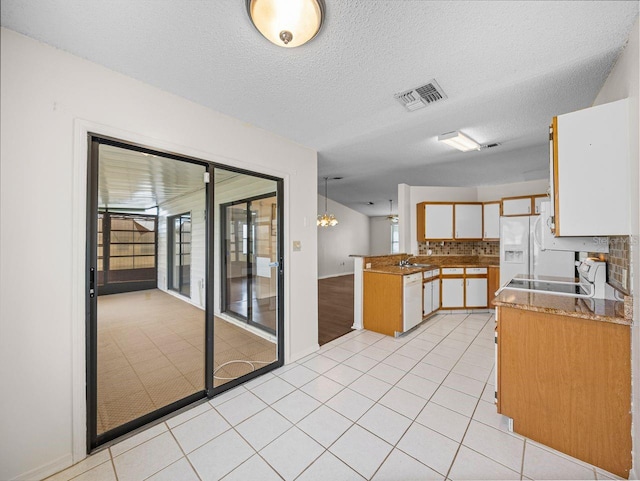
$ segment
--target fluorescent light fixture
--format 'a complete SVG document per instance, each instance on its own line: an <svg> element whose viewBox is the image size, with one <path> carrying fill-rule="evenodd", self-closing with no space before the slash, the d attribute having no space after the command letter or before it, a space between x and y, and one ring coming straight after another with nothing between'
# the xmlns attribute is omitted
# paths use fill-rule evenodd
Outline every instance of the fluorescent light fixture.
<svg viewBox="0 0 640 481"><path fill-rule="evenodd" d="M449 145L459 150L466 152L472 150L480 150L480 145L476 142L458 131L448 133L444 134L438 136L438 141L444 142Z"/></svg>

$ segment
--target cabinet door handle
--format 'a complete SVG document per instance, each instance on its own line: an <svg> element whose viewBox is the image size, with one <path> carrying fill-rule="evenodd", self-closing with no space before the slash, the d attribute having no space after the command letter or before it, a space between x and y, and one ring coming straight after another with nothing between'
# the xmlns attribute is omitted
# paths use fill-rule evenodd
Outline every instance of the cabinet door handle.
<svg viewBox="0 0 640 481"><path fill-rule="evenodd" d="M469 280L467 280L467 286L469 286Z"/></svg>
<svg viewBox="0 0 640 481"><path fill-rule="evenodd" d="M529 213L531 213L531 206L528 206L527 211Z"/></svg>

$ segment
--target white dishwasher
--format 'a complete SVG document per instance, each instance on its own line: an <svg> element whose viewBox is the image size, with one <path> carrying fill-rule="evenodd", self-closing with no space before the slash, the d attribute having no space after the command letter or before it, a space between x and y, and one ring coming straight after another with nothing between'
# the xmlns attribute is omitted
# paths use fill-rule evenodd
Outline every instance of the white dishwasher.
<svg viewBox="0 0 640 481"><path fill-rule="evenodd" d="M403 275L403 332L405 332L422 322L422 273Z"/></svg>

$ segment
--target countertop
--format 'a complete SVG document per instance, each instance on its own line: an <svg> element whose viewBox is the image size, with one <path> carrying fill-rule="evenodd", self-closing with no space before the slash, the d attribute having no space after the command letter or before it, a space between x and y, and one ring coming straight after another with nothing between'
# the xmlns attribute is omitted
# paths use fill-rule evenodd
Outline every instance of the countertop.
<svg viewBox="0 0 640 481"><path fill-rule="evenodd" d="M434 265L434 266L417 267L411 266L406 267L394 266L382 266L362 270L365 272L377 273L397 275L406 275L424 272L439 267Z"/></svg>
<svg viewBox="0 0 640 481"><path fill-rule="evenodd" d="M631 325L632 321L631 316L625 318L625 302L606 299L589 299L569 297L534 292L520 291L505 289L490 303L494 306L507 307L531 311L541 312L591 320L627 325Z"/></svg>

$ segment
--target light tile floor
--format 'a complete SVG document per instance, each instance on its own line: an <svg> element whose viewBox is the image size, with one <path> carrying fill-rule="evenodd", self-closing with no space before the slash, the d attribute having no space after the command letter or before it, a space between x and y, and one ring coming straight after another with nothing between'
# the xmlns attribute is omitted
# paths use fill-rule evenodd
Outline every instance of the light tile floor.
<svg viewBox="0 0 640 481"><path fill-rule="evenodd" d="M506 418L496 413L493 401L494 386L493 317L489 314L439 314L405 336L396 339L365 331L355 331L322 347L319 352L230 391L90 457L49 479L54 480L240 480L244 481L295 480L372 480L376 481L498 479L620 479L615 476L508 431Z"/></svg>

